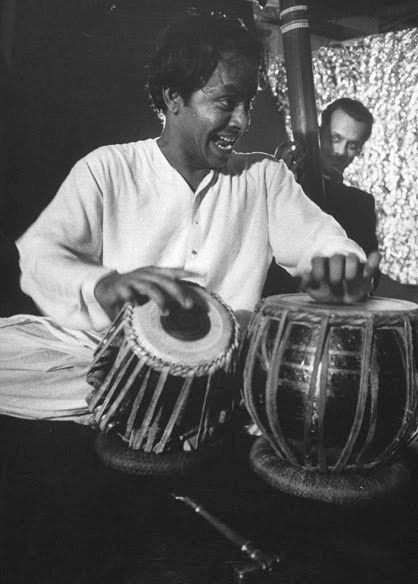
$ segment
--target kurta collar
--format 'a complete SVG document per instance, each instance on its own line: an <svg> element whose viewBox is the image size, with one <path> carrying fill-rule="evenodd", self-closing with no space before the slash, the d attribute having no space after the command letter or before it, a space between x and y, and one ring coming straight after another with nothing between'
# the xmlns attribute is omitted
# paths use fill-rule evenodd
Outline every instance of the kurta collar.
<svg viewBox="0 0 418 584"><path fill-rule="evenodd" d="M159 160L162 166L171 170L171 172L175 172L184 182L187 185L191 192L193 192L190 186L178 170L173 167L167 159L161 150L157 142L158 138L151 139L152 140L156 154L156 156ZM208 173L201 181L196 189L194 195L200 194L204 190L210 185L214 183L219 175L219 170L215 169L210 169Z"/></svg>

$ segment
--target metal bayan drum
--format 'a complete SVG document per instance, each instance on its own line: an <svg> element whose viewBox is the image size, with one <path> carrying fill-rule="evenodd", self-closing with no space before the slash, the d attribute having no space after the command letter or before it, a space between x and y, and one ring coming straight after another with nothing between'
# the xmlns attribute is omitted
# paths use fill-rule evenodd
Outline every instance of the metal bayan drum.
<svg viewBox="0 0 418 584"><path fill-rule="evenodd" d="M173 307L169 316L162 316L156 304L151 301L141 306L127 304L113 323L97 350L86 380L95 388L88 398L89 408L98 427L105 433L117 433L130 449L152 454L193 452L217 439L231 416L237 401L236 386L234 372L238 347L239 327L232 310L217 296L200 287L190 284L190 289L195 298L195 308L190 310Z"/></svg>
<svg viewBox="0 0 418 584"><path fill-rule="evenodd" d="M317 473L336 476L347 471L365 471L389 464L414 432L414 415L417 405L417 339L418 305L405 301L375 298L353 305L320 305L304 294L291 294L267 298L258 307L248 330L243 350L245 356L244 395L246 406L269 446L270 453L289 464L290 469L303 469L291 479L306 481L311 485L306 489L293 485L283 488L304 495L323 499L325 489L332 490L332 479L323 481L315 496ZM256 471L263 475L266 462L266 441L254 446L252 461ZM276 477L269 482L277 482Z"/></svg>

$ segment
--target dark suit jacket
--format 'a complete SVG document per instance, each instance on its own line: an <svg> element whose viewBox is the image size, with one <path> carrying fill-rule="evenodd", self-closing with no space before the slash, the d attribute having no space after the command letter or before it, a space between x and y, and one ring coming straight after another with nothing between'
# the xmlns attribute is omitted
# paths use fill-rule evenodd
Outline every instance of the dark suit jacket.
<svg viewBox="0 0 418 584"><path fill-rule="evenodd" d="M376 233L376 221L375 202L374 197L370 194L357 188L348 186L343 183L335 183L325 179L325 204L324 211L334 217L345 230L349 238L353 240L361 246L367 255L378 249L378 243Z"/></svg>
<svg viewBox="0 0 418 584"><path fill-rule="evenodd" d="M324 211L334 217L344 229L349 237L362 247L367 255L379 248L376 234L376 217L374 196L357 188L348 186L343 183L336 183L325 179L325 200ZM300 278L292 278L284 268L277 265L273 260L268 272L262 296L264 297L276 294L291 293L299 290ZM378 276L375 280L375 287L378 282Z"/></svg>

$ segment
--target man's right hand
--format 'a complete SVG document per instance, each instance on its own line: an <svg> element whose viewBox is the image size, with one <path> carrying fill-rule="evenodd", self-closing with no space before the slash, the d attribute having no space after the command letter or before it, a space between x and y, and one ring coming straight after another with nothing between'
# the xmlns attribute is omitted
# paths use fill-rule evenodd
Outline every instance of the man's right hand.
<svg viewBox="0 0 418 584"><path fill-rule="evenodd" d="M194 296L181 279L196 275L182 269L172 268L160 268L152 266L139 268L124 274L113 272L105 276L96 284L94 293L97 300L110 319L113 320L126 302L130 302L142 305L151 299L158 305L163 314L168 314L170 305L177 304L188 310L194 306Z"/></svg>
<svg viewBox="0 0 418 584"><path fill-rule="evenodd" d="M377 273L381 259L379 252L372 252L368 257L366 263L361 262L355 254L350 254L346 257L338 254L329 257L313 257L312 262L312 270L302 275L301 288L309 294L314 300L326 304L352 304L364 300L373 289L373 277Z"/></svg>

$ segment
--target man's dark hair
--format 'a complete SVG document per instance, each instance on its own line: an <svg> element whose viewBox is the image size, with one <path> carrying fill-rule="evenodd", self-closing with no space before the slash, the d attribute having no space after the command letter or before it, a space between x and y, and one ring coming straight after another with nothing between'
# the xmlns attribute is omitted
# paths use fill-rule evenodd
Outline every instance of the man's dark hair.
<svg viewBox="0 0 418 584"><path fill-rule="evenodd" d="M334 112L339 109L343 111L352 118L367 125L363 142L367 141L371 134L374 119L372 113L359 101L349 98L339 98L327 106L322 113L321 118L321 129L324 129L330 125L331 117Z"/></svg>
<svg viewBox="0 0 418 584"><path fill-rule="evenodd" d="M255 35L247 29L242 20L236 17L217 13L210 14L189 14L169 24L162 32L157 42L155 53L147 66L147 82L146 87L153 108L159 113L165 113L166 105L163 98L163 89L169 87L177 91L186 102L193 92L203 87L211 76L220 61L229 53L243 56L258 65L260 77L264 72L265 57L262 45Z"/></svg>

